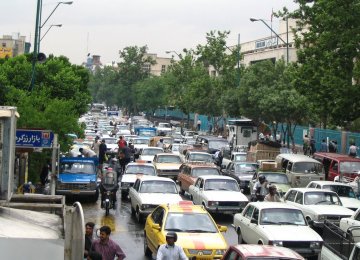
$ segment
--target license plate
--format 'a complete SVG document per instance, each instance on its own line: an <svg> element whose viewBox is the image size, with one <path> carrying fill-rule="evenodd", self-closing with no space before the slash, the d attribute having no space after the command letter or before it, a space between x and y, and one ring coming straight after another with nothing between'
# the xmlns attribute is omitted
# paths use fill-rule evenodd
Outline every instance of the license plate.
<svg viewBox="0 0 360 260"><path fill-rule="evenodd" d="M80 193L80 190L72 190L71 192L76 194Z"/></svg>

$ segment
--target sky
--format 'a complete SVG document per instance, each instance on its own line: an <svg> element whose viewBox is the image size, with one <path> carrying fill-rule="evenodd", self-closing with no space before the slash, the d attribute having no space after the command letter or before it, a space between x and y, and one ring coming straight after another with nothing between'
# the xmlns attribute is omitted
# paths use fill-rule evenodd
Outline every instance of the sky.
<svg viewBox="0 0 360 260"><path fill-rule="evenodd" d="M62 27L52 27L41 42L40 51L46 54L63 55L68 57L72 63L79 64L85 61L88 53L92 55L100 55L103 64L120 61L119 51L128 46L142 46L147 45L149 53L156 53L161 57L172 57L165 51L175 51L179 53L185 48L194 48L199 44L206 44L206 33L212 30L231 32L227 40L227 45L232 46L237 44L239 34L242 43L271 35L269 30L262 22L253 23L248 19L252 17L270 21L272 10L277 11L286 6L290 11L296 9L296 5L293 0L73 0L72 5L61 4L42 28L42 37L51 24L62 24ZM2 0L0 11L0 36L17 33L26 36L26 40L31 42L33 48L37 0ZM43 0L42 15L42 21L44 22L59 2L51 0ZM273 18L273 30L278 31L278 18Z"/></svg>

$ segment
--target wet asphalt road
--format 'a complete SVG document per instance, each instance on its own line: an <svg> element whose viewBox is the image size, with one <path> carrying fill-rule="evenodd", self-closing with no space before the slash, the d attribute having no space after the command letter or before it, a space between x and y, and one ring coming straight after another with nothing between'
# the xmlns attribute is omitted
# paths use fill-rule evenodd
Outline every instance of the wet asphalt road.
<svg viewBox="0 0 360 260"><path fill-rule="evenodd" d="M127 256L126 259L133 260L140 260L151 259L144 256L143 245L144 233L143 235L144 224L138 224L135 219L131 215L130 204L128 200L121 200L120 196L118 191L117 210L110 210L109 216L105 216L105 211L100 206L100 199L95 203L93 203L79 200L83 207L85 222L91 221L97 224L95 228L99 228L104 225L109 225L112 231L111 238L118 243ZM231 215L214 215L213 217L217 224L228 226L228 232L223 233L228 245L237 244L237 236L232 226L233 216ZM187 196L182 197L188 200Z"/></svg>

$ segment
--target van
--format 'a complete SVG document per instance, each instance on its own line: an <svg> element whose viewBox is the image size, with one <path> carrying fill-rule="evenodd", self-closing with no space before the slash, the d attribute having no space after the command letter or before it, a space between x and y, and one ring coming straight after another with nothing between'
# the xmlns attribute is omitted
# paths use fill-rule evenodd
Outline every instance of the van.
<svg viewBox="0 0 360 260"><path fill-rule="evenodd" d="M353 181L355 177L357 177L360 171L360 159L351 157L347 155L333 153L319 152L313 155L314 159L318 161L323 164L326 180L333 181L335 177L342 175L345 179L349 181Z"/></svg>
<svg viewBox="0 0 360 260"><path fill-rule="evenodd" d="M278 168L283 170L286 174L289 180L291 187L306 187L309 182L317 180L324 180L325 176L323 172L323 167L321 163L316 160L309 157L305 155L293 154L279 154L275 159Z"/></svg>

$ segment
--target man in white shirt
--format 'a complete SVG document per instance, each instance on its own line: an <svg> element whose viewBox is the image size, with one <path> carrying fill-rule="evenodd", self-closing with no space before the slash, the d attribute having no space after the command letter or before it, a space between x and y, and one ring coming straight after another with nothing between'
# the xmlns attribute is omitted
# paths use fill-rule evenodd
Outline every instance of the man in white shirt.
<svg viewBox="0 0 360 260"><path fill-rule="evenodd" d="M79 148L79 152L85 157L89 158L90 157L97 157L96 153L90 149L83 148Z"/></svg>
<svg viewBox="0 0 360 260"><path fill-rule="evenodd" d="M175 243L177 240L177 234L174 232L169 232L166 234L166 238L167 244L164 244L159 247L156 260L186 260L188 259L184 251L181 246L175 245Z"/></svg>

